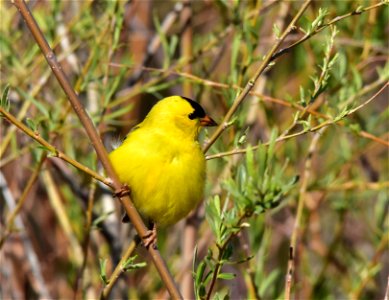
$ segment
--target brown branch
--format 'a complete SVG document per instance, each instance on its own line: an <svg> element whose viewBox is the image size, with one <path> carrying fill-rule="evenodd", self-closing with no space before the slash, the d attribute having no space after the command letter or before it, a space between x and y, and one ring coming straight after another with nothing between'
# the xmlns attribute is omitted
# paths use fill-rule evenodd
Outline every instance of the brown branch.
<svg viewBox="0 0 389 300"><path fill-rule="evenodd" d="M51 157L57 157L65 161L80 170L103 183L112 188L113 187L112 182L109 178L106 178L97 173L86 166L71 158L44 139L41 136L38 131L33 131L21 122L14 116L8 112L2 107L0 107L0 114L12 124L14 125L22 131L40 144L45 147L45 149L49 152Z"/></svg>
<svg viewBox="0 0 389 300"><path fill-rule="evenodd" d="M78 98L67 77L63 71L61 65L59 64L53 51L48 44L35 20L26 4L23 0L11 0L17 8L22 16L40 48L57 79L68 98L73 108L80 120L102 164L108 175L112 180L113 189L118 192L122 189L122 185L109 159L106 151L92 122ZM167 267L158 250L150 246L148 250L155 265L170 294L174 299L178 299L182 298L174 281ZM119 198L119 199L136 230L140 236L146 236L147 229L128 195Z"/></svg>

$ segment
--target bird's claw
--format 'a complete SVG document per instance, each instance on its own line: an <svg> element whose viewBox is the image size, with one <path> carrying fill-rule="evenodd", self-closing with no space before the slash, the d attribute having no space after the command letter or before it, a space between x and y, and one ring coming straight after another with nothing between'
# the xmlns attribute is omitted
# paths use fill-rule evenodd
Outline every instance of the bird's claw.
<svg viewBox="0 0 389 300"><path fill-rule="evenodd" d="M143 246L147 249L151 246L153 249L157 249L157 233L156 226L152 226L154 227L152 229L147 231L146 233L142 238L143 242Z"/></svg>
<svg viewBox="0 0 389 300"><path fill-rule="evenodd" d="M126 186L125 184L123 185L122 185L120 189L114 191L114 196L118 198L121 198L125 196L130 196L131 192L131 191L127 184Z"/></svg>

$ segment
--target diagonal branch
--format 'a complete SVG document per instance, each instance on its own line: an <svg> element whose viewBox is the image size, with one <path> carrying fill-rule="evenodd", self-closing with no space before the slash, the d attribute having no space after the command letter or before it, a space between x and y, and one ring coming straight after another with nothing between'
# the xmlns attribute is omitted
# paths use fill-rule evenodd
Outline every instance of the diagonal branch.
<svg viewBox="0 0 389 300"><path fill-rule="evenodd" d="M78 98L56 57L53 51L50 47L26 4L23 0L11 0L18 10L24 19L36 42L39 46L53 72L69 100L73 108L80 120L97 154L97 155L108 175L112 180L113 189L118 192L122 189L122 185L109 160L108 155L98 134L92 122ZM155 265L170 294L174 299L178 299L182 298L174 281L167 267L158 250L150 246L148 250ZM145 236L147 231L146 227L128 195L119 198L137 232L141 236Z"/></svg>
<svg viewBox="0 0 389 300"><path fill-rule="evenodd" d="M0 115L3 117L22 131L40 144L49 152L51 157L57 157L65 161L80 170L94 178L100 181L108 186L113 187L110 179L100 175L86 166L80 163L59 150L54 146L44 139L41 136L38 131L33 131L25 125L14 116L8 112L2 107L0 107Z"/></svg>
<svg viewBox="0 0 389 300"><path fill-rule="evenodd" d="M206 153L214 142L215 142L228 126L228 123L243 101L253 88L260 75L265 71L272 59L273 54L275 53L286 37L295 27L296 23L302 15L312 0L306 0L296 15L285 30L278 40L271 49L265 57L257 71L254 75L248 82L240 95L237 97L221 123L218 127L213 135L210 139L205 145L203 150Z"/></svg>

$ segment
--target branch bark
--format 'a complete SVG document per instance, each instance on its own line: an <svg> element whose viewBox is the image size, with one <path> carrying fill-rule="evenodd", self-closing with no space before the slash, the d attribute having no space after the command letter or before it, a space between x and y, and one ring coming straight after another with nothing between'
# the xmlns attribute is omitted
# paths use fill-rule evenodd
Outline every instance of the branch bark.
<svg viewBox="0 0 389 300"><path fill-rule="evenodd" d="M18 10L24 19L36 42L39 46L53 72L69 100L74 110L81 122L97 154L97 155L108 175L112 180L113 189L118 192L122 189L122 185L109 160L108 155L98 134L92 122L78 98L68 79L57 60L56 56L48 44L44 36L26 4L23 0L11 0ZM182 299L181 295L158 250L150 246L148 250L154 263L172 298L177 299ZM119 198L119 199L137 232L141 236L145 236L148 231L140 216L128 195Z"/></svg>

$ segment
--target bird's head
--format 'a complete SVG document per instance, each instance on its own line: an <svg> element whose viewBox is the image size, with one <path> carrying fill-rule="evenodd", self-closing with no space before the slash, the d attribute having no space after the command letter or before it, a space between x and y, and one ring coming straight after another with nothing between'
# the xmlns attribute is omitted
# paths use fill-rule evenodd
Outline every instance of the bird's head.
<svg viewBox="0 0 389 300"><path fill-rule="evenodd" d="M150 111L146 118L147 122L157 122L161 126L182 131L185 135L197 138L199 131L202 126L215 126L218 124L205 113L204 109L196 102L188 98L180 96L171 96L159 101Z"/></svg>

